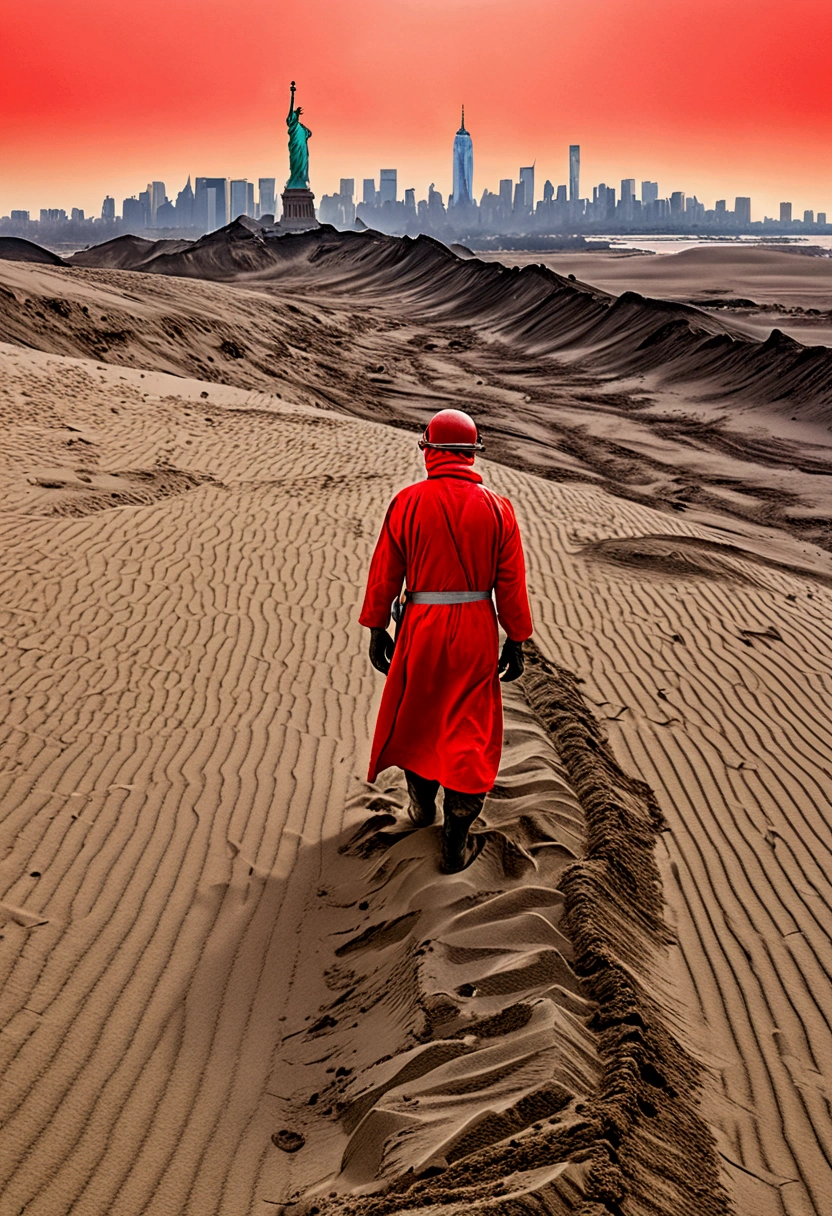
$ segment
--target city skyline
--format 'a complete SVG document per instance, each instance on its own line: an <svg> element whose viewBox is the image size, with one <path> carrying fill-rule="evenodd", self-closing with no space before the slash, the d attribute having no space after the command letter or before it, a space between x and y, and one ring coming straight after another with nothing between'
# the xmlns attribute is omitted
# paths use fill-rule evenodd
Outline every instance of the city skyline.
<svg viewBox="0 0 832 1216"><path fill-rule="evenodd" d="M451 162L452 185L446 199L432 181L425 197L418 201L416 188L403 186L396 168L380 168L376 190L375 177L362 179L361 198L355 193L355 178L340 178L339 190L331 195L319 191L319 221L349 226L357 215L373 227L379 219L385 231L434 230L455 214L454 227L465 227L467 208L476 219L475 227L487 226L490 231L518 232L525 216L529 217L529 232L590 231L607 224L611 231L703 227L749 227L752 223L808 229L826 224L827 212L821 208L800 208L782 198L772 216L752 216L752 197L735 195L733 208L726 198L715 200L713 208L684 190L660 191L658 180L622 178L618 189L603 182L586 189L582 180L582 146L569 144L563 182L535 179L536 163L518 168L517 180L502 178L496 191L484 187L479 201L473 186L474 156L472 135L466 127L463 104L460 125L453 139ZM30 219L49 224L95 220L120 221L122 230L185 230L211 231L244 214L253 218L275 213L280 178L259 176L256 203L253 179L197 176L192 187L190 174L175 200L168 198L164 180L149 181L145 190L124 198L119 213L116 199L107 194L97 215L85 216L86 208L39 208L35 213L15 207L1 220L26 226Z"/></svg>
<svg viewBox="0 0 832 1216"><path fill-rule="evenodd" d="M97 0L69 8L51 0L36 0L39 37L31 38L32 6L11 10L4 31L10 67L1 83L4 108L0 210L77 206L93 212L105 194L127 198L149 169L156 180L183 182L188 172L281 176L276 135L286 80L302 79L307 111L315 116L314 180L330 185L349 173L360 179L395 159L401 174L421 195L433 179L446 197L451 186L450 165L438 155L450 123L458 124L458 97L477 123L477 180L495 182L519 165L553 163L556 151L572 143L583 146L585 180L645 179L675 182L707 199L748 194L770 215L786 197L798 212L823 205L832 187L827 145L832 109L825 59L832 31L829 3L798 0L784 23L781 6L762 0L701 0L694 14L656 0L601 0L586 14L575 5L539 0L368 0L358 30L349 10L323 0L286 34L280 14L262 0L245 0L233 14L217 2L147 0L140 10L118 10L117 18ZM234 81L234 88L207 86L208 81Z"/></svg>

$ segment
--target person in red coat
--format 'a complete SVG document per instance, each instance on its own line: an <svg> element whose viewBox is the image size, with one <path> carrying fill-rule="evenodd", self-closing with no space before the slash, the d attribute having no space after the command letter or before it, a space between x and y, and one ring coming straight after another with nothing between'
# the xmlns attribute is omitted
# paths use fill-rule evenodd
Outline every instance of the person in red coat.
<svg viewBox="0 0 832 1216"><path fill-rule="evenodd" d="M452 873L470 864L478 851L468 837L468 828L479 813L496 776L502 749L503 727L500 679L511 682L523 673L522 642L533 634L521 538L511 502L486 488L473 466L476 452L482 450L474 420L461 411L443 410L430 421L421 441L428 478L405 488L390 503L371 562L360 622L371 630L370 661L387 677L375 729L368 780L391 765L405 770L410 800L409 815L416 827L433 823L439 786L444 786L443 869ZM404 606L394 640L387 631L393 600ZM498 620L507 636L498 660Z"/></svg>

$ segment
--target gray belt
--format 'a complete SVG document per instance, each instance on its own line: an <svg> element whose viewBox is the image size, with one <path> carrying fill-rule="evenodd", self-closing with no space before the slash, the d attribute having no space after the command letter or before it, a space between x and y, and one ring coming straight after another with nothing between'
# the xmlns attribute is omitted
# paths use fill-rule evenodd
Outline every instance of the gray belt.
<svg viewBox="0 0 832 1216"><path fill-rule="evenodd" d="M429 592L410 591L406 593L408 602L416 604L440 605L449 604L459 604L479 601L490 600L492 596L492 590L471 590L465 591Z"/></svg>

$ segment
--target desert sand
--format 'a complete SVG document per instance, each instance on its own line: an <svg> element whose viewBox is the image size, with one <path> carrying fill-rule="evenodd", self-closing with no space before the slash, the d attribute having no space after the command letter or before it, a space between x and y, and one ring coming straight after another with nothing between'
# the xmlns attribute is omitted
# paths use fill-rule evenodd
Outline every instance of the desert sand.
<svg viewBox="0 0 832 1216"><path fill-rule="evenodd" d="M555 276L461 263L429 243L292 237L278 253L245 227L200 250L156 251L174 267L116 268L0 263L3 572L0 613L5 709L0 762L2 1214L110 1213L553 1212L823 1214L832 1193L830 1115L832 682L828 351L751 340L720 319L562 282ZM435 829L407 830L400 773L363 780L381 677L370 668L356 618L371 548L389 496L421 473L417 426L446 403L467 407L486 424L485 481L513 499L524 535L536 632L523 682L507 689L504 764L481 821L485 851L460 877L438 874Z"/></svg>

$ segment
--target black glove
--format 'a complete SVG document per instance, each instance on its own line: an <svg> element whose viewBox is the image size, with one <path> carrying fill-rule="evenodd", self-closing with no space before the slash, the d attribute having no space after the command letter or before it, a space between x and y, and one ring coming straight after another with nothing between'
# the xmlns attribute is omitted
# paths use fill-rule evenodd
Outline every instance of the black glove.
<svg viewBox="0 0 832 1216"><path fill-rule="evenodd" d="M517 642L507 638L502 648L498 664L498 671L502 682L511 682L522 676L524 669L524 659L521 642Z"/></svg>
<svg viewBox="0 0 832 1216"><path fill-rule="evenodd" d="M369 655L372 666L385 676L389 671L395 645L394 640L385 629L377 628L372 628L369 646Z"/></svg>

